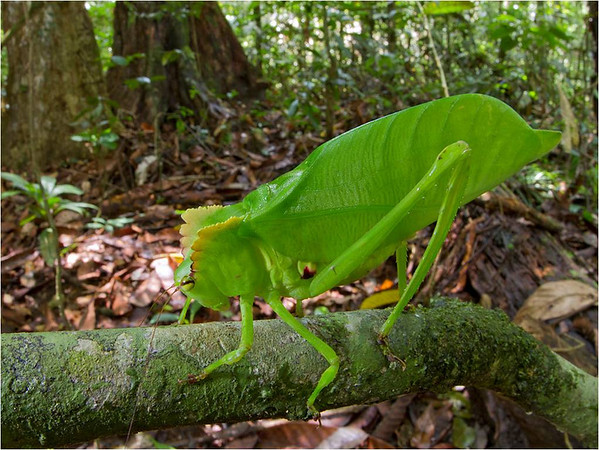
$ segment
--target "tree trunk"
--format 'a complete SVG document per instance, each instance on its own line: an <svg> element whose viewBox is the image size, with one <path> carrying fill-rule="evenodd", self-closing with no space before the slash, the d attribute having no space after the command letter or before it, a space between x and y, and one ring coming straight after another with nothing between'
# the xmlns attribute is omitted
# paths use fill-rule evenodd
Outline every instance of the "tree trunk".
<svg viewBox="0 0 599 450"><path fill-rule="evenodd" d="M262 72L263 67L263 63L262 50L263 45L262 43L263 39L262 18L261 7L260 2L256 2L253 8L253 15L255 26L256 26L255 37L256 60L259 72Z"/></svg>
<svg viewBox="0 0 599 450"><path fill-rule="evenodd" d="M396 19L396 5L394 1L387 2L387 18L386 22L387 32L387 49L390 54L395 54L397 47L397 42Z"/></svg>
<svg viewBox="0 0 599 450"><path fill-rule="evenodd" d="M589 12L587 18L587 28L592 37L592 43L591 47L593 56L594 70L590 78L591 86L591 91L593 94L593 108L596 116L598 112L597 83L598 61L598 3L597 1L587 1Z"/></svg>
<svg viewBox="0 0 599 450"><path fill-rule="evenodd" d="M326 367L326 361L306 342L279 319L255 322L255 343L250 352L238 363L221 368L203 381L193 385L178 382L215 360L226 351L238 347L240 323L212 323L179 327L140 328L68 332L2 334L1 376L2 447L43 446L64 446L105 435L125 434L133 417L133 430L147 430L178 425L237 421L277 417L296 419L306 417L306 400ZM403 394L422 391L445 392L457 384L492 389L516 401L527 411L543 416L564 431L591 446L597 446L597 380L560 357L508 320L504 313L448 299L437 299L431 308L418 308L401 316L390 336L391 350L407 363L404 371L398 363L388 363L377 343L377 334L389 311L369 310L312 317L301 320L334 348L340 358L340 370L334 382L323 391L315 404L321 410L355 404L374 403Z"/></svg>
<svg viewBox="0 0 599 450"><path fill-rule="evenodd" d="M114 11L114 31L113 54L127 59L108 70L107 77L110 97L119 103L122 108L131 112L141 121L152 123L159 113L178 111L182 107L190 108L198 114L205 115L207 111L218 115L217 101L210 93L225 94L234 90L242 97L258 96L264 87L257 82L256 76L231 28L216 2L181 3L149 2L117 2Z"/></svg>
<svg viewBox="0 0 599 450"><path fill-rule="evenodd" d="M332 52L330 44L330 35L329 31L330 27L330 23L328 15L328 6L325 2L322 6L323 36L326 57L328 58L327 73L327 77L325 83L325 122L326 138L331 140L334 136L334 126L337 91L336 87L337 69L337 63L335 57Z"/></svg>
<svg viewBox="0 0 599 450"><path fill-rule="evenodd" d="M86 100L104 94L104 87L99 52L95 39L92 24L83 2L2 2L2 26L5 33L9 69L7 85L7 110L2 119L2 144L3 164L12 169L36 165L42 170L49 164L84 155L85 147L69 138L78 131L70 125L79 113L90 107Z"/></svg>

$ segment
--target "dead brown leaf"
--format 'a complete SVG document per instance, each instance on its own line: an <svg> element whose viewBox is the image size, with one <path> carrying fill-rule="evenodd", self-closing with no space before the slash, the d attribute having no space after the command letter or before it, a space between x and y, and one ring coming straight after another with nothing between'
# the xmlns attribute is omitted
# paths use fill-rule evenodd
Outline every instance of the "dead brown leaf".
<svg viewBox="0 0 599 450"><path fill-rule="evenodd" d="M87 306L86 311L79 324L78 329L81 330L91 330L95 329L96 321L96 316L95 305L93 299L92 299Z"/></svg>
<svg viewBox="0 0 599 450"><path fill-rule="evenodd" d="M315 448L324 440L333 434L336 429L329 427L321 427L314 423L296 422L289 422L283 424L265 429L259 432L259 440L256 448Z"/></svg>
<svg viewBox="0 0 599 450"><path fill-rule="evenodd" d="M597 290L586 284L576 280L565 280L546 283L541 286L528 298L515 316L514 321L518 324L523 320L524 316L543 321L556 320L564 319L597 304Z"/></svg>
<svg viewBox="0 0 599 450"><path fill-rule="evenodd" d="M449 402L443 403L436 401L430 401L423 413L414 421L414 433L410 441L411 445L417 448L431 448L443 438L451 428L452 424L453 415L451 410L452 406Z"/></svg>

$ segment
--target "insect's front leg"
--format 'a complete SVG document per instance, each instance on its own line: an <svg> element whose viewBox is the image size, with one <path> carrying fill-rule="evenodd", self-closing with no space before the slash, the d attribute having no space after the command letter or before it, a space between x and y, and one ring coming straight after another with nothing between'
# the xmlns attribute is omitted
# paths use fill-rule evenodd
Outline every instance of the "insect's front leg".
<svg viewBox="0 0 599 450"><path fill-rule="evenodd" d="M182 309L177 322L179 326L180 325L184 324L186 315L192 300L190 297L186 297L185 303Z"/></svg>
<svg viewBox="0 0 599 450"><path fill-rule="evenodd" d="M242 359L245 354L249 351L253 344L253 313L252 308L254 299L253 295L240 295L241 324L241 340L239 346L236 350L229 352L218 360L208 366L199 374L189 374L186 380L179 380L180 383L185 382L194 383L207 377L212 372L224 364L230 365L235 363Z"/></svg>

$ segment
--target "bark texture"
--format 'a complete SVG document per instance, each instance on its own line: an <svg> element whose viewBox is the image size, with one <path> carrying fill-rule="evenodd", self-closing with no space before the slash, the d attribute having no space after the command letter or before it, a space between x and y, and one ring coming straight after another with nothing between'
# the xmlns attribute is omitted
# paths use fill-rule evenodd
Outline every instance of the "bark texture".
<svg viewBox="0 0 599 450"><path fill-rule="evenodd" d="M2 2L2 25L4 32L11 35L6 41L9 70L6 88L8 108L2 118L2 146L3 164L10 169L18 169L36 164L42 169L51 164L56 164L71 157L81 157L85 150L82 144L71 141L70 136L78 131L70 125L79 113L89 107L87 99L104 94L101 63L91 21L82 2Z"/></svg>
<svg viewBox="0 0 599 450"><path fill-rule="evenodd" d="M148 359L148 345L153 331L148 328L2 335L2 447L43 446L63 446L110 434L125 434L134 414L134 430L147 430L177 425L236 421L275 417L302 418L306 416L306 400L326 366L324 358L279 319L255 323L255 346L238 364L222 368L195 386L178 382L237 346L240 335L239 323L217 323L156 329ZM376 342L378 332L389 311L371 310L333 314L303 319L304 323L333 347L340 357L340 368L337 378L319 397L316 406L322 410L354 404L371 403L418 391L444 392L457 384L491 389L512 399L529 411L545 417L563 430L592 446L597 446L597 379L576 368L510 322L505 314L452 300L438 299L430 309L418 308L401 316L390 337L392 351L407 363L406 370L386 360Z"/></svg>
<svg viewBox="0 0 599 450"><path fill-rule="evenodd" d="M152 123L158 113L177 111L181 107L187 107L199 113L213 112L215 100L210 93L224 94L235 89L244 97L258 94L255 70L250 65L233 31L216 2L197 2L185 3L184 9L178 2L174 8L166 2L117 2L114 11L114 31L113 54L130 59L127 65L116 65L108 71L107 76L110 97L119 103L122 108L131 112L141 121ZM146 77L151 83L131 87L131 80Z"/></svg>

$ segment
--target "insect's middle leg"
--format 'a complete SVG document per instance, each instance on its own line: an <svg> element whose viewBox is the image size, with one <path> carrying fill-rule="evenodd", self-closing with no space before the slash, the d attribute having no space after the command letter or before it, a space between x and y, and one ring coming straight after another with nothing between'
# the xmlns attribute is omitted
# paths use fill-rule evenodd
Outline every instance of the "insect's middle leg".
<svg viewBox="0 0 599 450"><path fill-rule="evenodd" d="M245 354L249 351L253 343L253 313L252 308L254 299L252 294L247 296L242 295L240 298L241 322L241 341L237 349L226 354L218 360L206 367L201 373L196 375L190 374L186 380L178 380L184 382L194 383L207 377L212 372L224 364L229 365L233 364L242 359Z"/></svg>
<svg viewBox="0 0 599 450"><path fill-rule="evenodd" d="M307 402L307 406L309 411L313 417L319 417L319 412L314 406L315 401L321 391L334 380L339 368L339 358L333 349L309 330L283 306L280 300L279 294L274 292L265 300L273 309L278 316L317 350L326 359L330 365L322 374L317 385L310 396Z"/></svg>

